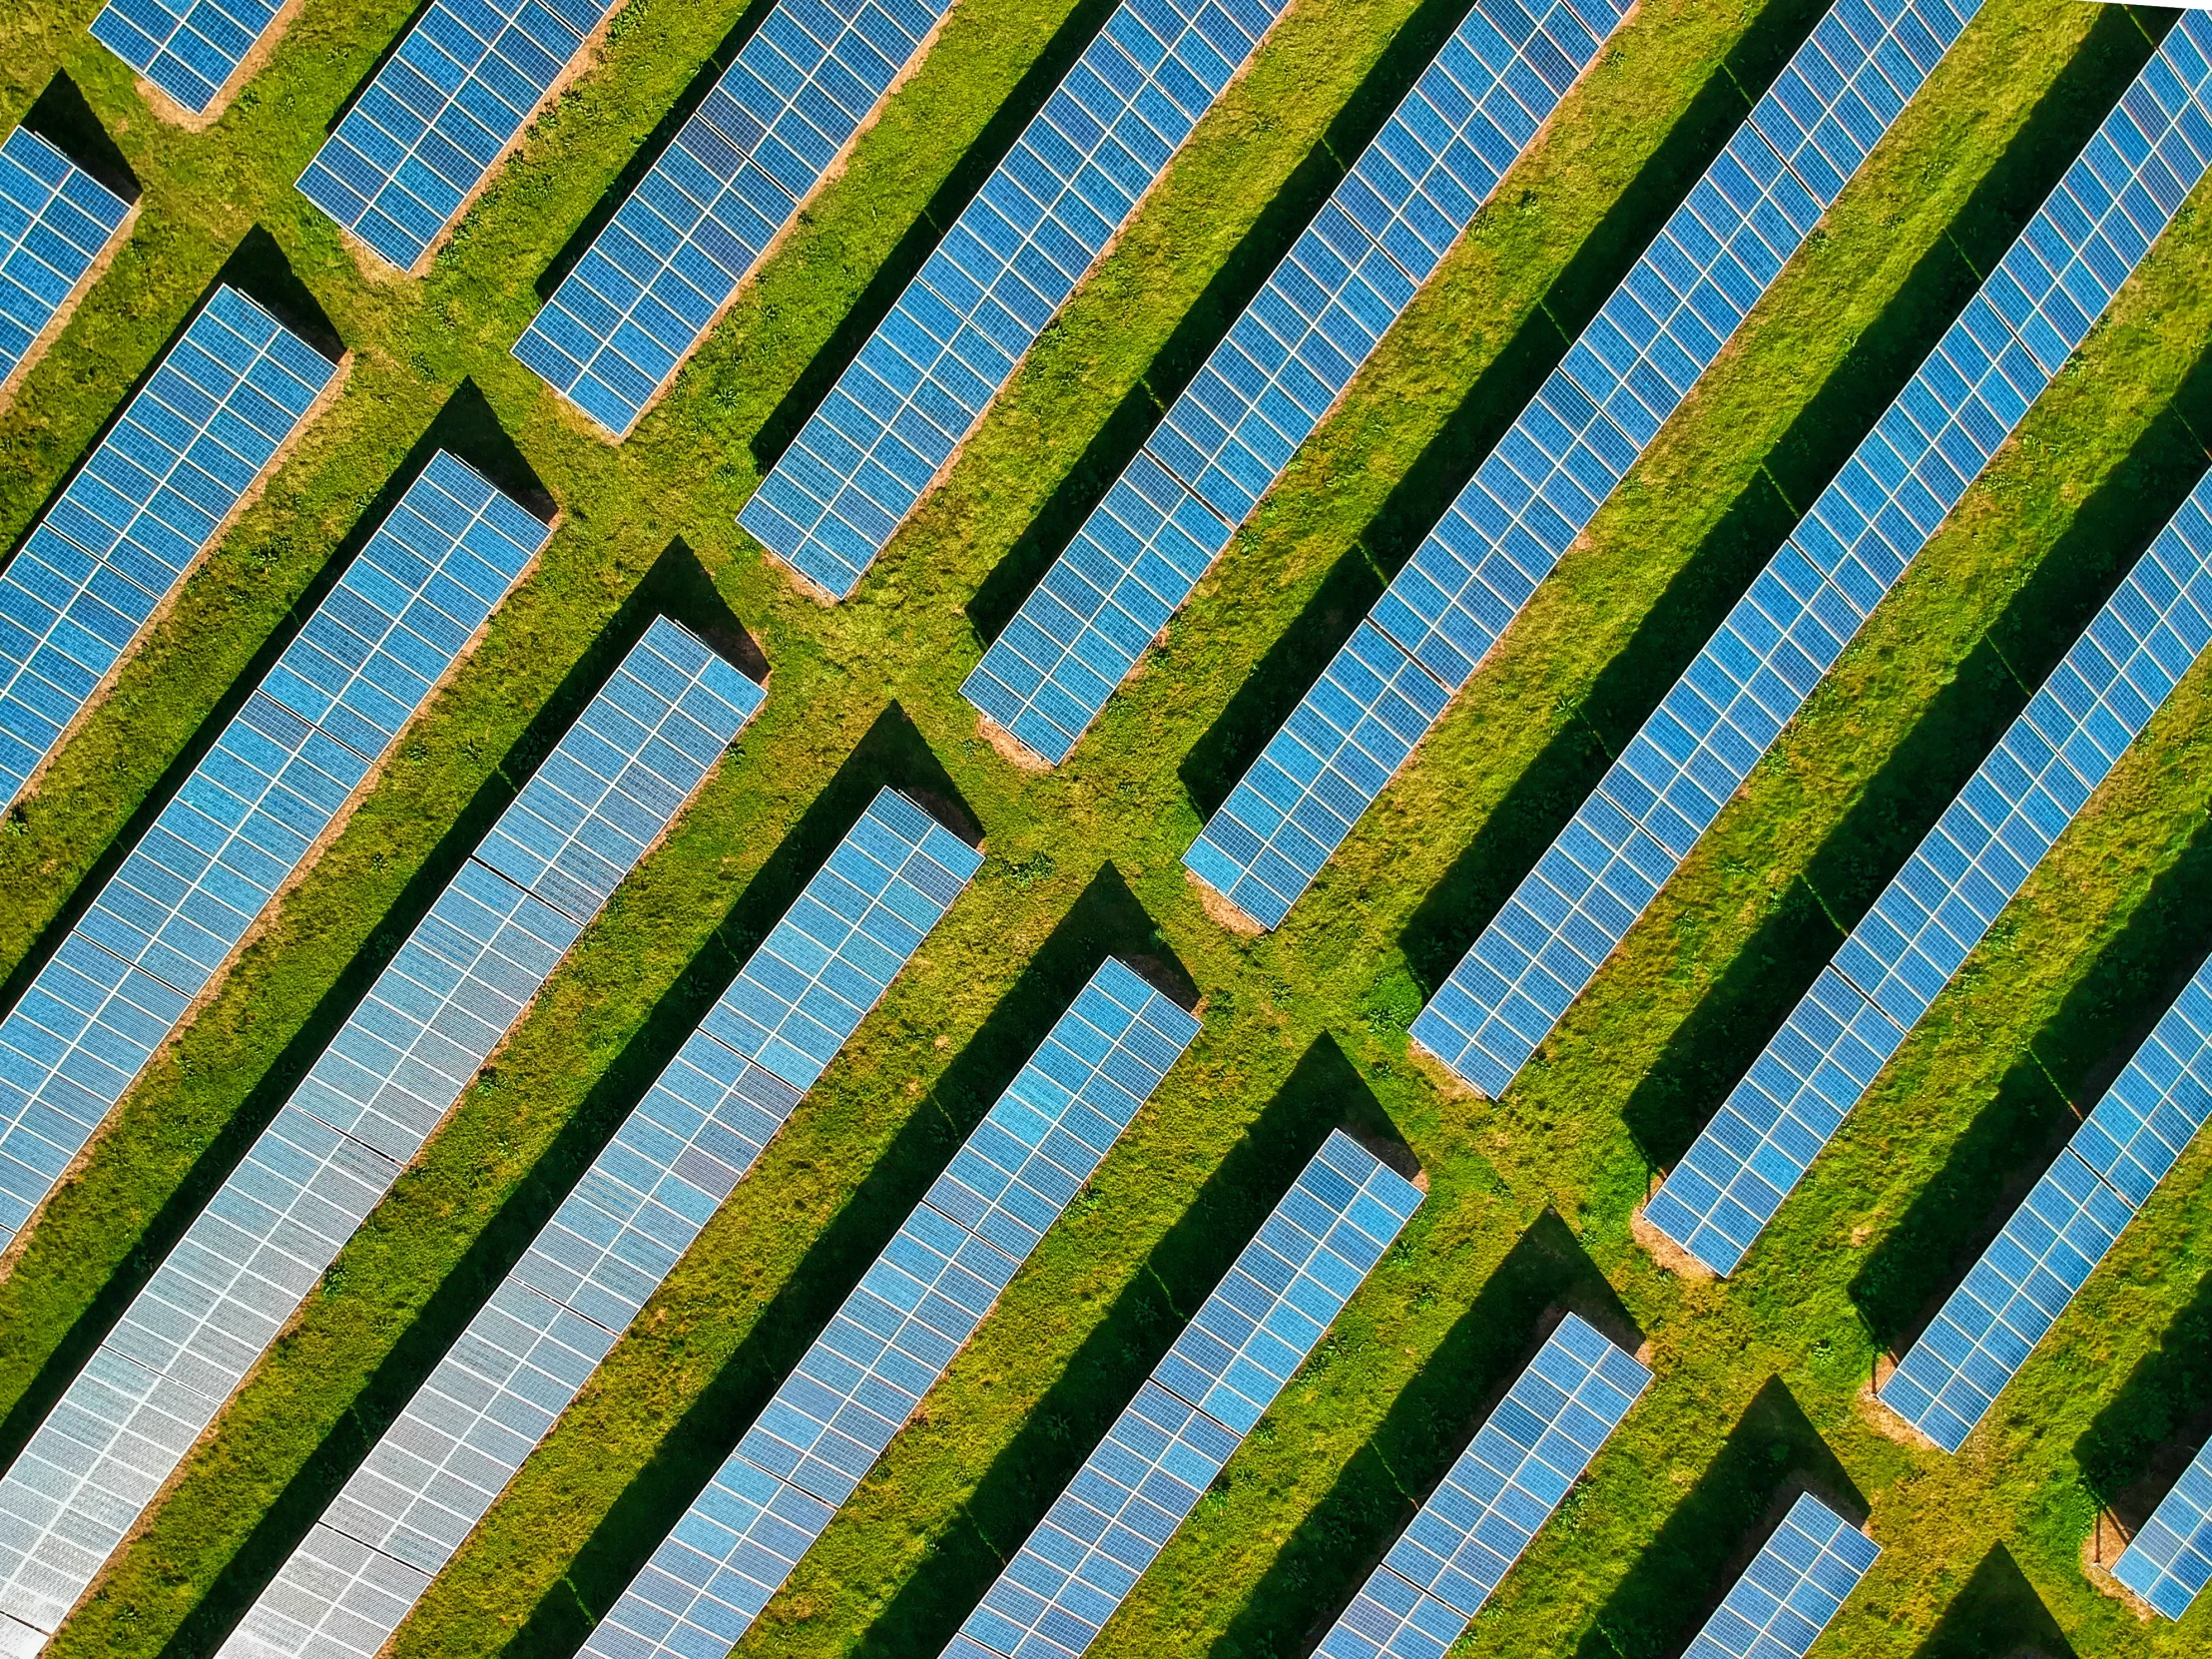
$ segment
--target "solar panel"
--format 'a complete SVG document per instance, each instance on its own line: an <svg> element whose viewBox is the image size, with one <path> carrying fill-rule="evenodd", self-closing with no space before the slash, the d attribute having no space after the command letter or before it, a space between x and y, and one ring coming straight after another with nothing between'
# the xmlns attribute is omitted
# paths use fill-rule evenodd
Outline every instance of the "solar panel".
<svg viewBox="0 0 2212 1659"><path fill-rule="evenodd" d="M722 1047L703 1025L660 1077L256 1602L221 1652L231 1659L372 1659L579 1390L802 1098L805 1089ZM902 910L913 915L923 868L928 892L959 890L980 860L905 799L886 789L770 939L779 938L806 906L877 905L835 949L829 976L840 980L876 972L881 922ZM895 950L900 967L945 906L929 898L926 922ZM947 867L936 860L940 835L964 852Z"/></svg>
<svg viewBox="0 0 2212 1659"><path fill-rule="evenodd" d="M1275 22L1288 0L1123 0L1036 115L740 514L740 523L809 582L836 600L845 596L977 422L1037 335L1126 222L1189 134Z"/></svg>
<svg viewBox="0 0 2212 1659"><path fill-rule="evenodd" d="M656 621L436 900L280 1110L126 1311L0 1482L0 1612L36 1631L52 1633L361 1222L453 1106L619 880L662 832L763 700L761 689L665 618ZM429 475L462 471L445 456Z"/></svg>
<svg viewBox="0 0 2212 1659"><path fill-rule="evenodd" d="M207 551L337 373L336 366L234 288L221 285L0 574L0 806L17 798L198 558Z"/></svg>
<svg viewBox="0 0 2212 1659"><path fill-rule="evenodd" d="M790 226L900 75L917 62L950 0L783 0L747 40L732 66L555 291L514 347L514 355L615 439L625 436L707 333L766 251Z"/></svg>
<svg viewBox="0 0 2212 1659"><path fill-rule="evenodd" d="M1413 1038L1473 1087L1495 1096L1510 1082L1768 750L1904 570L1932 538L2212 164L2212 16L2181 20L1982 287L1549 848L1413 1024ZM1915 944L1935 948L1935 934L1921 932Z"/></svg>
<svg viewBox="0 0 2212 1659"><path fill-rule="evenodd" d="M1320 1644L1317 1659L1438 1659L1457 1639L1578 1479L1651 1380L1652 1373L1571 1312L1551 1336Z"/></svg>
<svg viewBox="0 0 2212 1659"><path fill-rule="evenodd" d="M2168 1620L2180 1620L2212 1576L2212 1445L2200 1451L2114 1565L2114 1577Z"/></svg>
<svg viewBox="0 0 2212 1659"><path fill-rule="evenodd" d="M1080 530L967 679L962 693L981 715L1057 766L1359 370L1385 331L1549 117L1628 9L1626 0L1556 0L1525 11L1517 0L1478 1Z"/></svg>
<svg viewBox="0 0 2212 1659"><path fill-rule="evenodd" d="M1341 1131L1335 1130L946 1648L945 1659L1033 1659L1084 1652L1416 1209L1422 1194Z"/></svg>
<svg viewBox="0 0 2212 1659"><path fill-rule="evenodd" d="M2197 971L2084 1123L1879 1391L1883 1402L1946 1450L1956 1451L2212 1114L2212 963Z"/></svg>
<svg viewBox="0 0 2212 1659"><path fill-rule="evenodd" d="M90 34L190 114L203 117L234 86L249 58L287 8L285 0L109 0L90 27Z"/></svg>
<svg viewBox="0 0 2212 1659"><path fill-rule="evenodd" d="M1197 1033L1199 1022L1115 959L1108 959L963 1146L709 1484L585 1643L586 1659L714 1659L741 1638L841 1503L851 1494L989 1311L996 1298Z"/></svg>
<svg viewBox="0 0 2212 1659"><path fill-rule="evenodd" d="M1891 1056L2212 638L2212 478L2207 478L2146 552L1875 903L1645 1210L1651 1224L1717 1273L1730 1273Z"/></svg>
<svg viewBox="0 0 2212 1659"><path fill-rule="evenodd" d="M4 398L92 279L99 262L114 247L131 213L131 205L91 177L43 137L19 126L0 145L0 398Z"/></svg>
<svg viewBox="0 0 2212 1659"><path fill-rule="evenodd" d="M1809 1493L1800 1497L1683 1656L1688 1659L1803 1659L1882 1552L1878 1546Z"/></svg>
<svg viewBox="0 0 2212 1659"><path fill-rule="evenodd" d="M614 8L614 0L433 0L298 178L299 192L386 264L406 273L418 270L525 128L535 111L579 64L585 47Z"/></svg>
<svg viewBox="0 0 2212 1659"><path fill-rule="evenodd" d="M1279 925L1403 761L1710 364L1975 13L1979 0L1915 0L1878 6L1847 0L1831 9L1372 611L1368 619L1185 853L1185 866L1264 927Z"/></svg>

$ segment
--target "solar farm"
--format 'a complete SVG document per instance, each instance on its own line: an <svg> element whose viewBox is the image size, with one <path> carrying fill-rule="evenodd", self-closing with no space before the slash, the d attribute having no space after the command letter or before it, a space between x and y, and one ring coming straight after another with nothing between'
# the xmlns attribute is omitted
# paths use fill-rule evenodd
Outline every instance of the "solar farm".
<svg viewBox="0 0 2212 1659"><path fill-rule="evenodd" d="M0 1659L904 1658L2128 1659L2212 1650L2212 9L2005 0L38 0L0 14Z"/></svg>

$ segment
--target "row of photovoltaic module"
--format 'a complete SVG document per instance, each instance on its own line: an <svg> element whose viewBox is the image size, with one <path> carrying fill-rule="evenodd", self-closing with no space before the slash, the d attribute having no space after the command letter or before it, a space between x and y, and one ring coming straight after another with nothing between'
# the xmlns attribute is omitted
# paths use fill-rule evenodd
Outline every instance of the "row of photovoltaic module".
<svg viewBox="0 0 2212 1659"><path fill-rule="evenodd" d="M1082 527L971 673L962 692L979 713L1052 765L1061 762L1371 355L1380 340L1557 108L1627 10L1626 0L1560 0L1534 15L1515 0L1478 0Z"/></svg>
<svg viewBox="0 0 2212 1659"><path fill-rule="evenodd" d="M844 598L1007 381L1019 361L1279 16L1287 0L1123 0L953 225L740 514L741 523L801 575L833 598Z"/></svg>
<svg viewBox="0 0 2212 1659"><path fill-rule="evenodd" d="M440 1123L614 889L677 814L763 700L762 690L674 624L657 620L476 847L265 1130L119 1320L0 1481L0 1614L44 1638L69 1612L195 1441L256 1365L353 1233ZM394 511L395 520L423 493L471 487L488 504L498 496L443 456ZM449 511L442 501L414 509L424 518Z"/></svg>
<svg viewBox="0 0 2212 1659"><path fill-rule="evenodd" d="M2212 165L2212 15L2191 13L2178 21L2047 201L1909 383L1417 1018L1412 1037L1471 1086L1495 1097L1511 1080L1646 907L2040 395Z"/></svg>
<svg viewBox="0 0 2212 1659"><path fill-rule="evenodd" d="M110 0L91 26L90 33L187 112L204 115L235 79L283 8L283 0Z"/></svg>
<svg viewBox="0 0 2212 1659"><path fill-rule="evenodd" d="M25 368L36 345L114 242L130 214L130 204L84 171L46 139L20 126L0 144L0 392Z"/></svg>
<svg viewBox="0 0 2212 1659"><path fill-rule="evenodd" d="M2207 477L2143 555L1867 913L1645 1209L1653 1226L1716 1273L1731 1273L1822 1149L2043 857L2212 639L2212 479ZM1957 1434L1935 1434L1953 1448L1979 1410L1957 1414Z"/></svg>
<svg viewBox="0 0 2212 1659"><path fill-rule="evenodd" d="M1277 926L1708 367L1979 8L1978 0L1838 0L1635 266L1185 854L1186 867L1262 925Z"/></svg>

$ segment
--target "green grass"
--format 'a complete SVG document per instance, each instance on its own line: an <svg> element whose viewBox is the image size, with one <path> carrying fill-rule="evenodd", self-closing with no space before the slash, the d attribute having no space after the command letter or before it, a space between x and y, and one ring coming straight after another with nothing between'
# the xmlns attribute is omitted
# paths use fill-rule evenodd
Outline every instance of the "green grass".
<svg viewBox="0 0 2212 1659"><path fill-rule="evenodd" d="M2185 1654L2212 1625L2138 1627L2080 1573L2075 1554L2099 1502L2125 1500L2162 1443L2205 1428L2211 1235L2200 1147L2163 1190L1961 1457L1906 1449L1875 1432L1857 1399L1875 1354L1956 1279L2015 1184L2205 941L2212 719L2202 673L2167 708L1937 1006L1742 1272L1691 1286L1658 1272L1628 1241L1654 1162L1668 1162L2205 459L2212 228L2202 198L1502 1105L1445 1090L1406 1056L1402 1027L1965 295L2149 49L2127 14L2065 0L1996 0L1485 670L1279 934L1238 940L1216 928L1182 878L1179 854L1229 781L1403 556L1818 9L1809 0L1649 0L1066 769L1015 774L977 739L956 689L980 641L1173 392L1452 17L1449 6L1304 0L1071 303L959 463L851 601L830 611L797 598L732 524L775 434L886 300L978 164L975 140L1103 8L973 0L668 399L619 451L592 440L505 352L538 303L532 286L745 9L637 0L419 283L367 279L288 185L409 7L310 0L271 65L211 133L188 137L145 113L124 74L82 35L92 0L19 3L1 27L0 105L12 119L65 70L104 120L146 188L138 234L0 422L0 535L13 540L251 228L260 227L352 347L345 389L0 838L0 961L20 974L429 432L528 468L566 516L539 570L191 1028L56 1197L0 1290L0 1453L10 1454L651 606L705 621L726 607L774 666L769 707L678 829L586 936L486 1076L336 1265L55 1654L206 1654L879 781L921 783L962 799L991 857L965 896L398 1637L404 1656L567 1655L1105 948L1174 956L1205 995L1207 1031L742 1649L746 1653L933 1653L1332 1122L1384 1117L1414 1147L1432 1194L1409 1231L1122 1613L1113 1652L1294 1653L1445 1465L1551 1305L1610 1310L1651 1337L1660 1381L1466 1644L1467 1653L1661 1659L1677 1651L1779 1489L1797 1475L1864 1496L1888 1552L1824 1654Z"/></svg>

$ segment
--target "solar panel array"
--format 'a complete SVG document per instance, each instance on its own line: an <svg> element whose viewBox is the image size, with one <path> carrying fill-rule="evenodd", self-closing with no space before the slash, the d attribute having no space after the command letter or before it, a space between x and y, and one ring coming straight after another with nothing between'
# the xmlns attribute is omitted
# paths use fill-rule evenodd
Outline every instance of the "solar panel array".
<svg viewBox="0 0 2212 1659"><path fill-rule="evenodd" d="M698 344L765 251L795 220L824 177L941 21L950 0L783 0L747 40L733 65L558 287L514 347L514 355L613 437L624 437Z"/></svg>
<svg viewBox="0 0 2212 1659"><path fill-rule="evenodd" d="M0 806L13 801L159 608L169 599L335 375L336 366L236 289L221 285L0 574Z"/></svg>
<svg viewBox="0 0 2212 1659"><path fill-rule="evenodd" d="M1571 1312L1550 1337L1320 1644L1317 1659L1442 1659L1596 1455L1651 1380L1651 1372Z"/></svg>
<svg viewBox="0 0 2212 1659"><path fill-rule="evenodd" d="M1117 960L1108 959L914 1210L741 1442L584 1645L586 1659L718 1659L752 1624L833 1513L859 1484L1028 1257L1199 1030L1198 1021Z"/></svg>
<svg viewBox="0 0 2212 1659"><path fill-rule="evenodd" d="M413 271L456 221L464 207L611 11L616 0L433 0L298 178L299 192L381 260L400 271Z"/></svg>
<svg viewBox="0 0 2212 1659"><path fill-rule="evenodd" d="M194 116L204 115L219 98L283 9L284 0L109 0L90 27L91 35Z"/></svg>
<svg viewBox="0 0 2212 1659"><path fill-rule="evenodd" d="M221 1652L233 1659L373 1659L798 1104L806 1087L717 1042L711 1015L628 1118L243 1619ZM814 879L766 944L788 961L808 934L827 955L825 978L872 986L852 1025L923 938L974 868L973 854L906 800L886 791ZM930 853L946 841L968 854L948 866ZM841 939L821 927L826 914L844 918ZM715 1011L723 1014L748 982L743 975Z"/></svg>
<svg viewBox="0 0 2212 1659"><path fill-rule="evenodd" d="M1800 1496L1683 1656L1692 1659L1803 1659L1882 1552L1880 1547L1811 1494Z"/></svg>
<svg viewBox="0 0 2212 1659"><path fill-rule="evenodd" d="M546 538L548 529L461 464L440 453L417 480L112 876L0 1025L0 1242L21 1232L60 1176L245 937Z"/></svg>
<svg viewBox="0 0 2212 1659"><path fill-rule="evenodd" d="M1051 95L739 515L741 524L803 576L835 599L844 598L1013 373L1014 367L1283 10L1288 0L1124 0Z"/></svg>
<svg viewBox="0 0 2212 1659"><path fill-rule="evenodd" d="M1479 0L1146 442L968 678L962 693L978 711L1047 762L1060 763L1345 388L1598 51L1628 8L1628 0L1554 0L1525 11L1518 0Z"/></svg>
<svg viewBox="0 0 2212 1659"><path fill-rule="evenodd" d="M2212 1577L2212 1445L2200 1451L2114 1565L2113 1576L2167 1619L2179 1620Z"/></svg>
<svg viewBox="0 0 2212 1659"><path fill-rule="evenodd" d="M118 236L130 212L130 205L87 173L44 138L19 125L0 145L0 394L27 365L41 338L73 298Z"/></svg>
<svg viewBox="0 0 2212 1659"><path fill-rule="evenodd" d="M1882 1068L2212 638L2212 478L2207 479L2145 553L1859 924L1646 1208L1650 1223L1718 1274L1731 1272Z"/></svg>
<svg viewBox="0 0 2212 1659"><path fill-rule="evenodd" d="M1415 1021L1413 1037L1469 1084L1494 1096L1507 1085L1684 858L1915 556L1925 547L2212 164L2212 15L2182 18L2040 211L1898 398Z"/></svg>
<svg viewBox="0 0 2212 1659"><path fill-rule="evenodd" d="M1278 926L1410 752L1682 401L1978 9L1978 0L1844 0L1833 6L1611 297L1186 853L1185 865L1261 925Z"/></svg>
<svg viewBox="0 0 2212 1659"><path fill-rule="evenodd" d="M449 883L277 1114L123 1315L0 1482L0 1612L37 1632L54 1630L355 1230L451 1108L604 901L676 814L762 701L762 691L675 624L657 620Z"/></svg>
<svg viewBox="0 0 2212 1659"><path fill-rule="evenodd" d="M945 1659L1038 1659L1084 1652L1417 1208L1421 1192L1341 1131L1334 1131L946 1648Z"/></svg>

